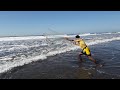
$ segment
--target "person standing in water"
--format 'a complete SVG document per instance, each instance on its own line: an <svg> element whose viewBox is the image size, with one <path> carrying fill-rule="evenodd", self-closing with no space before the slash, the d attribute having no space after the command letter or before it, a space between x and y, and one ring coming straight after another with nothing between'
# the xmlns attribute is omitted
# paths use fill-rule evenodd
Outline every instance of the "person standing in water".
<svg viewBox="0 0 120 90"><path fill-rule="evenodd" d="M97 65L96 61L92 56L89 48L86 44L82 38L81 39L79 35L74 36L77 38L75 40L71 40L67 37L65 37L66 40L73 41L75 45L81 46L80 47L82 50L79 55L79 58L81 62L83 61L81 56L84 55L85 55L92 61Z"/></svg>

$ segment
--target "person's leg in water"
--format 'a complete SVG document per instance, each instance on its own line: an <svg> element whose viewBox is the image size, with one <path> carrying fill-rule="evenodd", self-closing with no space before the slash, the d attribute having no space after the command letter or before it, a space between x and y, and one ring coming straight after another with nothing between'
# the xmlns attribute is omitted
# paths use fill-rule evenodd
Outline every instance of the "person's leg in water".
<svg viewBox="0 0 120 90"><path fill-rule="evenodd" d="M97 64L96 60L90 55L89 56L87 55L88 58L96 64Z"/></svg>
<svg viewBox="0 0 120 90"><path fill-rule="evenodd" d="M83 61L82 57L83 53L80 53L78 57L81 63L82 61L83 63Z"/></svg>
<svg viewBox="0 0 120 90"><path fill-rule="evenodd" d="M98 66L102 67L104 65L97 63L97 61L95 59L94 60L92 56L88 56L88 58L96 64L96 66Z"/></svg>
<svg viewBox="0 0 120 90"><path fill-rule="evenodd" d="M92 57L90 49L87 47L86 46L84 53L85 51L86 56L93 62L96 64L97 64L95 59Z"/></svg>

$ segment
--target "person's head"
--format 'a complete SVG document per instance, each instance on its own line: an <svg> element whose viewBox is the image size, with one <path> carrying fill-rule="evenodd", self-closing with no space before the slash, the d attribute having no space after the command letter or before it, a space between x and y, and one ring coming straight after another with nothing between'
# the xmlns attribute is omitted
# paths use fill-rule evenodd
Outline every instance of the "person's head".
<svg viewBox="0 0 120 90"><path fill-rule="evenodd" d="M77 38L80 38L80 36L78 35L74 36Z"/></svg>

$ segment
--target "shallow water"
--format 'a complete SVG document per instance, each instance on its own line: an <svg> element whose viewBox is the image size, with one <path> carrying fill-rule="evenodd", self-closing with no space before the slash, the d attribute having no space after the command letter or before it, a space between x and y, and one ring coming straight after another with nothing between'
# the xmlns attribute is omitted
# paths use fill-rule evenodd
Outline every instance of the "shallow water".
<svg viewBox="0 0 120 90"><path fill-rule="evenodd" d="M39 64L44 60L45 64L46 63L48 62L48 66L53 65L49 63L55 63L55 65L64 65L64 68L67 64L70 68L76 68L80 67L78 63L78 53L80 52L79 47L77 47L70 42L67 41L62 38L63 36L61 37L53 38L49 38L49 41L46 39L42 37L34 37L21 38L14 40L15 38L9 39L11 40L2 38L0 42L0 73L7 72L7 74L1 76L1 78L6 77L13 77L11 76L13 73L14 69L11 68L17 67L19 68L15 68L15 72L19 73L23 73L23 76L27 71L25 70L23 68L27 69L25 64L31 65L35 62L36 62L34 68L36 66L39 68ZM104 65L104 67L96 69L94 64L89 60L85 57L83 57L85 61L82 65L81 69L82 68L88 70L96 70L96 74L93 75L96 75L92 78L103 75L105 79L107 74L107 78L115 78L115 77L119 78L120 73L119 72L120 68L119 66L120 62L119 60L120 44L119 39L120 41L120 34L118 33L112 34L98 34L86 35L80 36L84 39L91 49L91 51L93 56L99 63L103 63ZM20 71L19 70L21 67L26 72L22 72ZM10 69L13 69L12 74L9 73L11 73ZM40 62L38 65L38 67L36 64L36 63ZM30 70L34 70L32 68L31 66ZM31 72L30 71L31 74L30 75L33 73ZM65 65L63 64L64 62L65 64ZM51 59L50 57L51 55Z"/></svg>
<svg viewBox="0 0 120 90"><path fill-rule="evenodd" d="M60 54L53 56L47 58L46 60L42 61L33 62L29 64L19 67L15 68L11 70L6 73L0 75L0 78L19 79L52 79L79 79L84 78L82 79L86 78L99 79L120 79L120 64L119 57L120 59L119 53L119 49L116 49L119 47L120 43L119 41L114 41L110 42L102 44L91 46L90 46L93 57L100 63L105 65L102 67L95 67L94 63L89 60L86 56L82 56L84 60L84 62L82 63L80 63L78 57L78 53L82 50L77 50L71 51L61 54ZM89 77L88 73L92 74L93 75ZM115 45L116 43L116 47L113 46L113 44Z"/></svg>

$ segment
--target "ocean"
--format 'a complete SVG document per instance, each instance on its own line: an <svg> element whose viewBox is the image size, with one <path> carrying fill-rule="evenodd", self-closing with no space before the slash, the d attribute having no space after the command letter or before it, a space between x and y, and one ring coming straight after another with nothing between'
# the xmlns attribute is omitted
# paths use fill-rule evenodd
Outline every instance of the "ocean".
<svg viewBox="0 0 120 90"><path fill-rule="evenodd" d="M87 57L83 56L84 62L79 64L78 55L81 50L78 46L76 46L71 42L64 39L65 35L56 35L38 36L34 36L14 37L0 37L0 79L35 79L52 79L65 79L84 79L88 78L93 79L120 79L120 50L120 32L115 32L111 33L110 32L106 33L90 33L80 34L81 38L83 38L88 46L90 47L93 58L94 58L100 63L104 65L103 67L95 67L94 63L90 61ZM68 37L73 39L76 35L68 35Z"/></svg>

